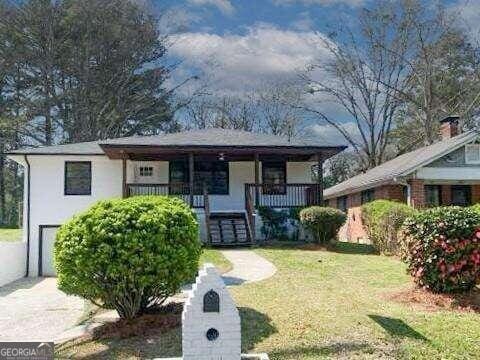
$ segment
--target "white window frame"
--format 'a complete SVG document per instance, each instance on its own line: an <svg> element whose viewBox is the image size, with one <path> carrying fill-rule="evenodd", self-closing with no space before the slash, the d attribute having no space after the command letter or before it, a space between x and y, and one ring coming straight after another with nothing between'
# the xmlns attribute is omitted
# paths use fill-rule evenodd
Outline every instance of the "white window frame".
<svg viewBox="0 0 480 360"><path fill-rule="evenodd" d="M468 164L480 164L480 144L469 144L465 145L465 163ZM471 151L474 150L478 153L477 154L478 160L469 160L468 155L470 150Z"/></svg>
<svg viewBox="0 0 480 360"><path fill-rule="evenodd" d="M138 167L138 171L139 177L144 178L152 178L154 175L154 166L148 165L139 165ZM150 173L147 175L144 173L146 172Z"/></svg>

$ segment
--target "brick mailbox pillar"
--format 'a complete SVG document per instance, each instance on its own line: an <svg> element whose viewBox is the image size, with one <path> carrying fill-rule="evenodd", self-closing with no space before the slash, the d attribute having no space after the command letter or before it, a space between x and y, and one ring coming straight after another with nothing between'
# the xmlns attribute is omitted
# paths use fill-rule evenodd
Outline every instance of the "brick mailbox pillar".
<svg viewBox="0 0 480 360"><path fill-rule="evenodd" d="M241 332L239 312L224 283L216 269L212 264L205 264L196 279L189 293L182 315L182 338L183 360L241 360Z"/></svg>

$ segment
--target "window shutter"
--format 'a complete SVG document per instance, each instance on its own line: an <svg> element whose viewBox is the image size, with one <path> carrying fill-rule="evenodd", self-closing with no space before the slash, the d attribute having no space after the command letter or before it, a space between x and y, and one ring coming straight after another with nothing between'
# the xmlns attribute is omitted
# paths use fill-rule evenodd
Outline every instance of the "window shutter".
<svg viewBox="0 0 480 360"><path fill-rule="evenodd" d="M480 144L469 144L465 146L465 160L467 164L476 164L480 163Z"/></svg>

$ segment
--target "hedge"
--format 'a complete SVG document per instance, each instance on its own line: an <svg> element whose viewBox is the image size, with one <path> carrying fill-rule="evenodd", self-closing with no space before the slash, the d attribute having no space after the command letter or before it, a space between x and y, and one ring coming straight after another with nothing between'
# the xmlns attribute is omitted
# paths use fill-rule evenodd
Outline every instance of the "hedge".
<svg viewBox="0 0 480 360"><path fill-rule="evenodd" d="M54 256L58 277L58 287L66 293L83 297L103 307L117 310L121 318L132 318L142 313L148 308L162 303L170 296L176 293L184 283L194 277L198 268L198 263L201 252L201 244L198 237L198 224L194 213L183 201L174 198L141 196L125 199L117 199L98 202L87 211L64 224L58 231L54 251Z"/></svg>
<svg viewBox="0 0 480 360"><path fill-rule="evenodd" d="M372 244L378 252L389 255L394 254L399 254L400 250L398 233L406 218L415 214L416 210L405 204L398 202L386 200L375 200L362 206L362 219L364 227Z"/></svg>
<svg viewBox="0 0 480 360"><path fill-rule="evenodd" d="M331 241L336 239L340 228L346 221L346 214L337 209L329 207L312 206L301 210L300 213L300 221L311 233L317 243L326 244Z"/></svg>
<svg viewBox="0 0 480 360"><path fill-rule="evenodd" d="M471 290L480 280L480 231L478 227L480 223L480 215L471 209L452 206L453 207L440 207L426 210L406 219L403 227L406 237L403 259L408 263L408 270L413 277L416 283L425 288L437 292L459 292Z"/></svg>

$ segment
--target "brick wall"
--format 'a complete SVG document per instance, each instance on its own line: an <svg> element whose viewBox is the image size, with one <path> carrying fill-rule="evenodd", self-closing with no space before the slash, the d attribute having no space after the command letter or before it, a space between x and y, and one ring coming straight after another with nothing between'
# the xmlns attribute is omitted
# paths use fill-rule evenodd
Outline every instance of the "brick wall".
<svg viewBox="0 0 480 360"><path fill-rule="evenodd" d="M394 200L404 202L406 202L402 185L386 185L375 188L375 199L379 199Z"/></svg>
<svg viewBox="0 0 480 360"><path fill-rule="evenodd" d="M480 185L472 185L471 196L472 194L472 202L473 204L480 203Z"/></svg>
<svg viewBox="0 0 480 360"><path fill-rule="evenodd" d="M442 205L451 205L452 199L451 185L443 185L442 184L441 189Z"/></svg>
<svg viewBox="0 0 480 360"><path fill-rule="evenodd" d="M415 208L421 208L425 206L425 193L424 184L423 180L413 179L409 181L411 194L411 205Z"/></svg>
<svg viewBox="0 0 480 360"><path fill-rule="evenodd" d="M358 242L364 242L367 236L364 230L361 215L361 193L355 193L347 195L347 220L344 226L340 229L339 233L339 237L341 241ZM336 198L330 200L329 204L332 204L332 207L336 207Z"/></svg>
<svg viewBox="0 0 480 360"><path fill-rule="evenodd" d="M340 229L339 236L341 240L352 242L367 242L367 235L363 226L361 210L361 192L360 192L347 195L347 223ZM398 200L396 201L406 202L402 185L386 185L375 188L375 199ZM337 207L336 198L328 200L331 207Z"/></svg>

